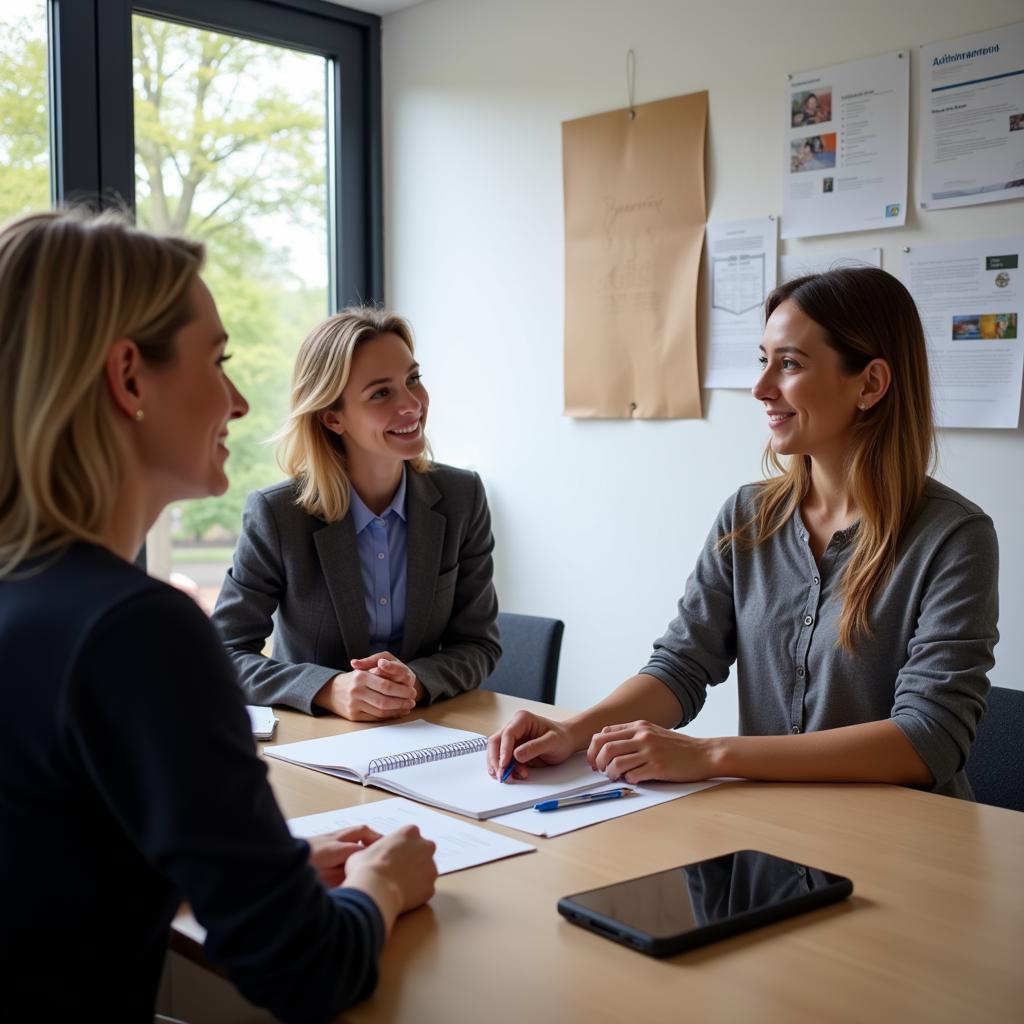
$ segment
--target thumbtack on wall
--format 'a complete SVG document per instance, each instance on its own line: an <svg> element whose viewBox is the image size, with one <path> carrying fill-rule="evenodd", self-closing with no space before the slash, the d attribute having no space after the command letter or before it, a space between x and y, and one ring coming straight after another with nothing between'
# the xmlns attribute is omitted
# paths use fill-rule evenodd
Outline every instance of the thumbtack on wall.
<svg viewBox="0 0 1024 1024"><path fill-rule="evenodd" d="M909 246L904 246L903 245L902 250L905 254L910 253L911 249Z"/></svg>

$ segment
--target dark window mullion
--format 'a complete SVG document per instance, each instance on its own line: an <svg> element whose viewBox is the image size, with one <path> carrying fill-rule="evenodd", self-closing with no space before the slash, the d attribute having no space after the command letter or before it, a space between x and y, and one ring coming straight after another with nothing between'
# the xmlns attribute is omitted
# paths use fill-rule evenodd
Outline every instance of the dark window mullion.
<svg viewBox="0 0 1024 1024"><path fill-rule="evenodd" d="M101 189L98 143L99 136L96 58L96 14L94 0L51 0L49 11L49 58L51 77L51 149L53 193L57 202L62 203L81 198L93 200Z"/></svg>

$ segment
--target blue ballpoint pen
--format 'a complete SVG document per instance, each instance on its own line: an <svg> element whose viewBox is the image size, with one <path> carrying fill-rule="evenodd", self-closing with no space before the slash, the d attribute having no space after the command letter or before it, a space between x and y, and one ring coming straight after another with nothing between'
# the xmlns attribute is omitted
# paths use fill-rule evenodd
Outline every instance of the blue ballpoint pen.
<svg viewBox="0 0 1024 1024"><path fill-rule="evenodd" d="M500 783L505 783L511 775L517 764L516 760L513 757L502 773L500 779Z"/></svg>
<svg viewBox="0 0 1024 1024"><path fill-rule="evenodd" d="M534 805L534 809L538 811L551 811L565 807L574 806L586 803L619 798L632 793L632 789L624 787L613 790L593 793L587 793L560 799L555 799L541 802Z"/></svg>

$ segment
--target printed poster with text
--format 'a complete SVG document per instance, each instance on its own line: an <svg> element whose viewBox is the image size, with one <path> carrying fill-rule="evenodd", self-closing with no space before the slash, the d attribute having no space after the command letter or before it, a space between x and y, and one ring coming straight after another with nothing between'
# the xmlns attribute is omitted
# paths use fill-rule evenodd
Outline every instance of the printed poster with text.
<svg viewBox="0 0 1024 1024"><path fill-rule="evenodd" d="M763 308L768 294L776 285L777 251L777 221L772 216L735 222L708 224L706 257L710 304L704 387L709 388L751 388L760 374L758 360L763 324Z"/></svg>
<svg viewBox="0 0 1024 1024"><path fill-rule="evenodd" d="M920 48L921 89L920 103L919 164L921 171L920 201L923 209L956 207L1024 197L1024 22Z"/></svg>
<svg viewBox="0 0 1024 1024"><path fill-rule="evenodd" d="M701 416L696 337L697 287L705 224L704 144L707 115L707 92L634 106L635 118L627 108L563 123L563 163L566 236L565 347L565 415L583 418L696 418Z"/></svg>
<svg viewBox="0 0 1024 1024"><path fill-rule="evenodd" d="M1024 234L1001 238L917 245L904 257L903 280L915 299L925 328L937 425L942 427L1017 428L1019 419L1024 358L1021 330L1024 307Z"/></svg>
<svg viewBox="0 0 1024 1024"><path fill-rule="evenodd" d="M784 184L782 238L792 238L902 226L905 222L908 174L909 54L904 51L788 75L785 98Z"/></svg>

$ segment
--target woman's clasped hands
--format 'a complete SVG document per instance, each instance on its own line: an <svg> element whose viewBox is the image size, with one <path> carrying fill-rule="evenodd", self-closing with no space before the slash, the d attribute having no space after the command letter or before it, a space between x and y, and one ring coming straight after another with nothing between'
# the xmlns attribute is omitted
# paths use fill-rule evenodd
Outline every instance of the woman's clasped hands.
<svg viewBox="0 0 1024 1024"><path fill-rule="evenodd" d="M410 712L425 695L425 690L411 669L390 652L384 652L363 658L351 659L352 671L335 674L313 699L316 704L351 721L377 721L400 717Z"/></svg>

